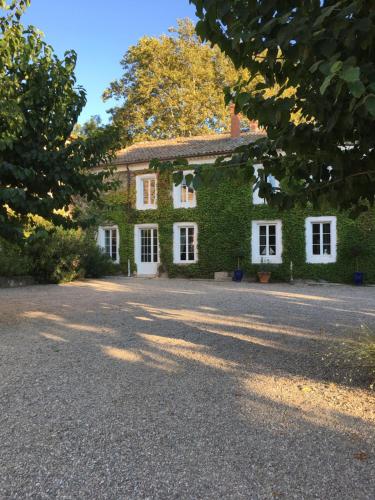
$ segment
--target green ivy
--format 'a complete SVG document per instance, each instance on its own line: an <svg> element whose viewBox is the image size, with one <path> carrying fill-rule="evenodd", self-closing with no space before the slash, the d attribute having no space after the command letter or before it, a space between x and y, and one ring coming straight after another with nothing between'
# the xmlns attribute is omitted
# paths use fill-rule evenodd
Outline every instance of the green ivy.
<svg viewBox="0 0 375 500"><path fill-rule="evenodd" d="M333 282L351 282L356 263L350 254L350 249L360 239L364 240L367 251L360 261L360 270L365 273L366 282L375 284L375 211L370 211L353 220L345 214L330 210L323 213L318 211L303 209L294 209L287 211L280 211L276 208L265 205L252 205L252 186L236 181L236 176L226 178L213 188L203 185L197 191L197 207L190 209L174 209L172 194L172 170L166 169L158 173L158 208L155 210L135 211L135 183L133 178L129 190L125 188L106 196L104 208L96 212L96 224L113 223L118 225L120 234L120 250L121 268L126 274L129 258L132 273L137 269L134 260L134 224L155 223L159 228L160 260L163 268L171 278L179 276L202 278L212 278L216 271L234 271L237 262L236 253L239 248L243 250L245 257L242 261L242 267L249 278L255 276L259 266L251 264L251 221L282 219L283 264L271 266L273 280L288 281L290 277L290 263L293 262L294 278L321 280ZM337 215L338 249L337 262L332 264L307 264L305 250L305 217L317 215ZM174 222L196 222L198 226L198 263L189 265L173 265L173 226ZM204 169L213 169L212 165L205 165Z"/></svg>

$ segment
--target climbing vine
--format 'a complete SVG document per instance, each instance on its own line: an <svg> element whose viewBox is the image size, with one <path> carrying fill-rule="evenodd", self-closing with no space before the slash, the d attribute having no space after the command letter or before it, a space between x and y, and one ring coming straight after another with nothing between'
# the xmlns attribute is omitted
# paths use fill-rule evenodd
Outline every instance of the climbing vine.
<svg viewBox="0 0 375 500"><path fill-rule="evenodd" d="M111 222L118 225L120 234L120 254L122 270L126 273L129 259L132 272L136 271L136 264L134 260L134 224L158 223L161 269L171 277L182 276L200 278L212 278L216 271L233 271L237 263L237 255L240 248L244 255L241 265L249 279L255 276L259 266L251 264L251 220L282 220L283 264L271 266L273 280L287 281L290 277L290 263L293 262L294 278L325 280L332 282L350 282L355 268L355 262L350 253L351 248L361 237L366 244L367 251L360 260L360 268L365 274L366 282L375 282L375 211L370 211L354 220L342 213L338 213L333 210L322 212L304 209L296 209L280 212L276 208L265 205L252 205L252 186L239 181L236 176L232 176L211 188L203 184L197 191L197 207L188 209L173 209L172 186L173 169L165 169L158 172L158 209L139 211L135 209L135 181L133 176L130 185L106 196L104 207L96 212L95 224ZM337 237L338 245L337 262L332 264L307 264L305 249L305 217L315 215L337 215ZM173 263L173 224L177 222L195 222L198 226L198 262L190 265L177 265ZM201 168L212 169L213 165L206 165Z"/></svg>

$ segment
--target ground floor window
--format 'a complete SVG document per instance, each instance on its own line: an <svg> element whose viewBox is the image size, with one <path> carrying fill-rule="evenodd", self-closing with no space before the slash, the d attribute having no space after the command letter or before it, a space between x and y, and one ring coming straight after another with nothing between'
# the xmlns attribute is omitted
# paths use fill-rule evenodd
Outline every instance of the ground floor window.
<svg viewBox="0 0 375 500"><path fill-rule="evenodd" d="M337 239L336 230L336 217L332 216L328 217L308 217L305 224L306 240L306 261L309 263L329 263L336 262L336 243Z"/></svg>
<svg viewBox="0 0 375 500"><path fill-rule="evenodd" d="M174 263L180 263L178 264L188 263L192 263L197 262L198 258L197 245L197 224L193 223L177 223L173 225L174 253Z"/></svg>
<svg viewBox="0 0 375 500"><path fill-rule="evenodd" d="M252 221L252 263L260 263L264 262L273 263L282 263L282 223L279 219L275 221Z"/></svg>
<svg viewBox="0 0 375 500"><path fill-rule="evenodd" d="M102 249L115 263L119 263L119 232L117 226L100 226L98 232L98 244Z"/></svg>

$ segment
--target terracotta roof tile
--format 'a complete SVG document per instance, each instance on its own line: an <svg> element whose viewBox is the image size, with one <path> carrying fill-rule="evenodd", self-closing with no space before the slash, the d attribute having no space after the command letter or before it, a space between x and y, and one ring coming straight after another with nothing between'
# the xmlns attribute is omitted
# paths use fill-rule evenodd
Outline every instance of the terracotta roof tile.
<svg viewBox="0 0 375 500"><path fill-rule="evenodd" d="M264 135L261 133L254 133L242 134L240 138L232 139L229 133L224 134L215 134L155 141L144 142L136 143L127 148L120 150L117 154L117 159L113 162L116 164L124 164L148 162L155 158L162 160L171 160L179 158L186 158L216 155L222 155L231 153L238 147L253 142Z"/></svg>

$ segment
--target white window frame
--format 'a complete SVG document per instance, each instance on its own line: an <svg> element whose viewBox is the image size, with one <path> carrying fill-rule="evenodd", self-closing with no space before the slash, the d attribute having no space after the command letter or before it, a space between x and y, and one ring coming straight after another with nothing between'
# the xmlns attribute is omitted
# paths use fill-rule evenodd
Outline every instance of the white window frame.
<svg viewBox="0 0 375 500"><path fill-rule="evenodd" d="M314 264L322 264L335 263L337 259L337 218L334 216L320 216L318 217L310 217L306 218L305 223L305 231L306 253L306 262ZM330 230L331 238L331 254L327 255L322 254L318 255L313 255L313 224L324 224L328 222L331 226L331 232Z"/></svg>
<svg viewBox="0 0 375 500"><path fill-rule="evenodd" d="M267 201L259 196L259 188L254 188L255 183L254 182L253 189L253 198L252 196L253 205L266 205ZM278 189L280 185L279 181L275 178L270 175L267 177L267 181L274 184L274 189ZM264 168L262 164L258 164L254 165L254 175L257 176L258 172L259 169L263 169Z"/></svg>
<svg viewBox="0 0 375 500"><path fill-rule="evenodd" d="M282 239L282 220L253 220L252 223L252 228L251 247L252 251L251 262L254 264L259 264L263 262L273 264L282 264L282 254L283 250ZM275 255L261 255L259 250L260 242L260 227L265 225L267 226L272 225L276 226L275 236L276 234L276 251Z"/></svg>
<svg viewBox="0 0 375 500"><path fill-rule="evenodd" d="M117 225L106 225L102 226L99 226L97 236L97 244L105 254L105 231L108 230L112 231L115 230L116 232L116 259L112 259L114 263L119 264L120 262L119 248L120 246L120 239L119 230Z"/></svg>
<svg viewBox="0 0 375 500"><path fill-rule="evenodd" d="M139 210L144 210L157 209L157 197L158 193L157 178L156 174L150 173L152 174L144 174L136 176L136 208ZM155 198L154 202L149 203L145 204L144 201L144 180L155 180Z"/></svg>
<svg viewBox="0 0 375 500"><path fill-rule="evenodd" d="M182 200L182 187L187 185L182 182L176 186L173 182L173 202L174 208L195 208L197 204L196 199L196 192L194 188L194 196L192 202L188 201L184 202ZM183 171L184 180L187 175L194 175L194 171L192 170L185 170L186 171Z"/></svg>
<svg viewBox="0 0 375 500"><path fill-rule="evenodd" d="M193 264L198 262L198 227L196 223L190 222L182 222L173 224L173 260L174 264L184 265L188 265ZM181 260L180 247L180 228L194 228L194 260Z"/></svg>

